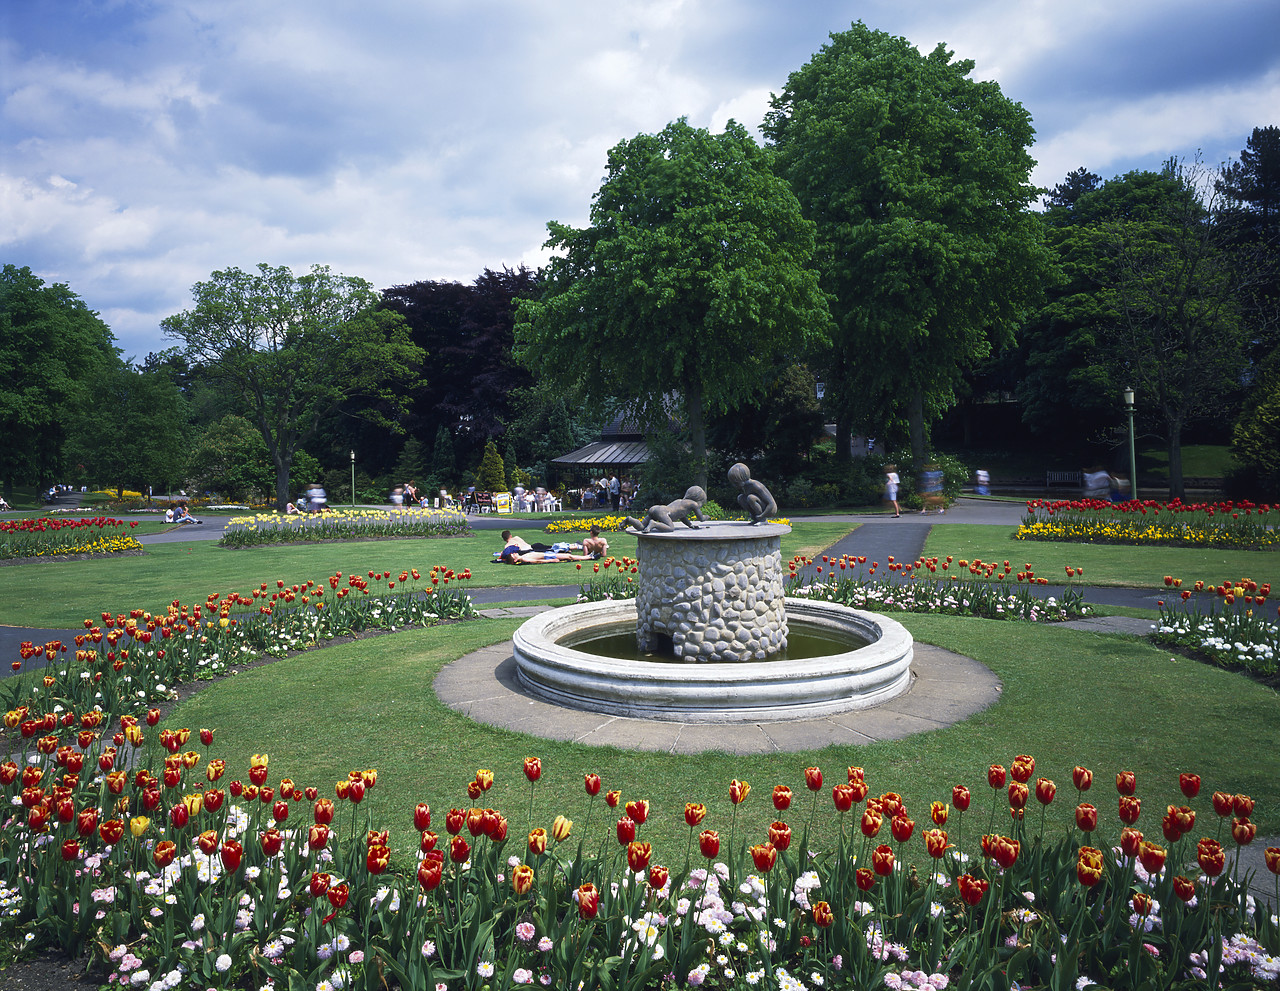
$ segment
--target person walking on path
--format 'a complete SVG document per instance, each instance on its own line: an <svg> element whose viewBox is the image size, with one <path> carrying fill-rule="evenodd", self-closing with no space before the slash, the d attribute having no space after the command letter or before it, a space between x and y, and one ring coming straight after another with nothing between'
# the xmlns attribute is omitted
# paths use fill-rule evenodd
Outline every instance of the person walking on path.
<svg viewBox="0 0 1280 991"><path fill-rule="evenodd" d="M901 514L898 502L898 491L900 483L896 464L888 464L886 470L885 498L892 504L895 511L894 518L899 518Z"/></svg>

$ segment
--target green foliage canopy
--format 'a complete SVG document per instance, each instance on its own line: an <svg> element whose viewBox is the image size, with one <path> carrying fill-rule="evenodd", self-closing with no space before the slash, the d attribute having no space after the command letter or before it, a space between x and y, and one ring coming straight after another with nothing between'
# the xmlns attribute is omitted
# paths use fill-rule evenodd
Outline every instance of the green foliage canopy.
<svg viewBox="0 0 1280 991"><path fill-rule="evenodd" d="M962 372L989 353L992 344L1009 340L1026 306L1036 299L1050 260L1041 243L1041 226L1027 208L1039 191L1029 183L1033 131L1029 114L993 83L970 80L972 61L955 61L943 45L922 56L907 40L854 23L790 76L782 93L774 97L764 128L776 151L777 166L796 192L806 216L817 224L817 262L837 326L836 345L823 372L838 427L837 446L846 455L851 424L858 423L877 433L893 410L904 408L911 423L913 456L923 459L925 409L938 412L949 403Z"/></svg>
<svg viewBox="0 0 1280 991"><path fill-rule="evenodd" d="M796 355L825 337L829 316L810 263L815 236L787 185L771 171L766 153L733 121L720 136L691 127L683 118L658 133L623 141L609 152L607 175L593 201L588 229L576 229L552 221L547 246L560 252L549 263L539 297L518 302L516 354L540 377L568 388L577 387L593 404L622 406L637 421L653 424L666 419L665 397L680 390L701 479L705 483L704 406L720 411L759 392L769 362L779 353Z"/></svg>
<svg viewBox="0 0 1280 991"><path fill-rule="evenodd" d="M327 266L314 265L308 274L297 276L288 268L260 264L255 274L235 268L214 272L209 280L193 286L194 308L163 320L165 333L181 342L188 361L208 366L239 394L250 419L259 429L276 470L276 507L283 510L288 499L290 470L296 451L317 431L323 416L353 396L380 401L362 407L361 415L395 429L394 414L403 411L401 383L412 382L425 354L410 339L402 317L379 307L380 296L364 279L332 274Z"/></svg>

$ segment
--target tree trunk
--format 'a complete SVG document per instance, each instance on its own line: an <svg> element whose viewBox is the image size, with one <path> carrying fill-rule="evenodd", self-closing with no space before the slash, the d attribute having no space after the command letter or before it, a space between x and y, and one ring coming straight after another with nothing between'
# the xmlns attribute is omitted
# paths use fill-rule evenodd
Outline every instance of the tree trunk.
<svg viewBox="0 0 1280 991"><path fill-rule="evenodd" d="M685 400L694 466L694 483L706 490L707 486L707 468L705 426L701 390L694 382L687 382L685 389Z"/></svg>
<svg viewBox="0 0 1280 991"><path fill-rule="evenodd" d="M1181 449L1181 425L1170 424L1168 446L1169 495L1170 499L1177 498L1182 499L1185 494L1183 475Z"/></svg>
<svg viewBox="0 0 1280 991"><path fill-rule="evenodd" d="M852 423L849 414L842 413L837 415L835 439L835 458L838 463L850 463L852 459L851 443L852 437Z"/></svg>
<svg viewBox="0 0 1280 991"><path fill-rule="evenodd" d="M292 464L287 462L281 457L277 456L274 460L277 468L276 491L277 508L278 512L284 512L289 501L290 469Z"/></svg>
<svg viewBox="0 0 1280 991"><path fill-rule="evenodd" d="M908 406L908 416L912 461L913 474L918 475L923 470L927 456L924 413L923 389L917 386L913 389Z"/></svg>

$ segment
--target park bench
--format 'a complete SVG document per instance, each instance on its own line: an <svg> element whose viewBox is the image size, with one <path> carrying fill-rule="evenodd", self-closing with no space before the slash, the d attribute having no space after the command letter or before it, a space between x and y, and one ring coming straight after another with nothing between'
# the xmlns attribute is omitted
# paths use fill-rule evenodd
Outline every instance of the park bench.
<svg viewBox="0 0 1280 991"><path fill-rule="evenodd" d="M1078 487L1082 485L1082 472L1078 471L1046 471L1046 481L1045 483L1046 489L1055 485L1070 485Z"/></svg>

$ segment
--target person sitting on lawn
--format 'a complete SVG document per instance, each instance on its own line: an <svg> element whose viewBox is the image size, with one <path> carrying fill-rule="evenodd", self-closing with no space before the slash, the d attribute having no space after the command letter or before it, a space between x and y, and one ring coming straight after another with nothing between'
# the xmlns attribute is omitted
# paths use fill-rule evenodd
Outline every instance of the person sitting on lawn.
<svg viewBox="0 0 1280 991"><path fill-rule="evenodd" d="M196 518L191 515L185 502L179 502L176 507L174 514L174 522L180 524L202 524L202 521Z"/></svg>
<svg viewBox="0 0 1280 991"><path fill-rule="evenodd" d="M503 548L498 556L503 559L510 554L524 554L532 551L549 552L554 550L554 546L542 542L531 544L523 538L509 530L504 530L501 535L503 542Z"/></svg>
<svg viewBox="0 0 1280 991"><path fill-rule="evenodd" d="M590 535L582 541L583 552L600 559L608 553L608 542L600 533L598 525L593 524L590 529Z"/></svg>

